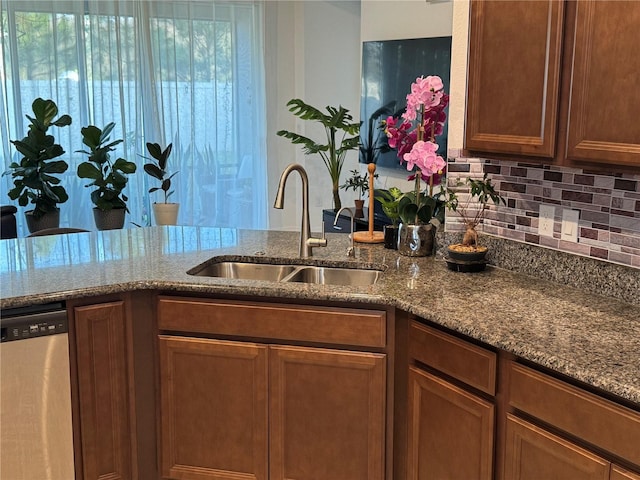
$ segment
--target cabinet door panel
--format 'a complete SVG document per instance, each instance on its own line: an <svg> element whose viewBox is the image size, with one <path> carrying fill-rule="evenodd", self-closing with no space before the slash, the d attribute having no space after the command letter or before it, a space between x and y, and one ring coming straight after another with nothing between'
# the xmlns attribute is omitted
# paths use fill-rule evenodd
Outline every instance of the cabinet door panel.
<svg viewBox="0 0 640 480"><path fill-rule="evenodd" d="M409 375L409 444L408 459L410 480L420 480L448 478L453 479L492 479L494 439L494 405L426 372L411 367Z"/></svg>
<svg viewBox="0 0 640 480"><path fill-rule="evenodd" d="M163 478L193 480L210 479L250 479L265 480L267 475L267 347L261 345L177 337L161 336L159 341L161 384L161 461Z"/></svg>
<svg viewBox="0 0 640 480"><path fill-rule="evenodd" d="M504 478L515 480L559 479L566 480L608 480L609 476L610 464L603 459L563 439L512 415L508 414L507 418L505 467Z"/></svg>
<svg viewBox="0 0 640 480"><path fill-rule="evenodd" d="M578 160L640 167L640 123L637 116L640 111L640 96L637 91L640 80L640 57L638 53L640 17L640 2L618 1L581 1L576 3L575 37L568 131L567 159Z"/></svg>
<svg viewBox="0 0 640 480"><path fill-rule="evenodd" d="M613 465L611 473L610 480L640 480L640 473L635 473L624 469L616 465Z"/></svg>
<svg viewBox="0 0 640 480"><path fill-rule="evenodd" d="M386 356L381 354L363 353L311 348L270 346L270 461L270 480L294 479L299 480L380 480L384 478L385 414L385 388Z"/></svg>
<svg viewBox="0 0 640 480"><path fill-rule="evenodd" d="M78 365L78 388L82 453L83 479L90 480L102 478L127 480L133 478L132 462L128 376L126 321L124 301L108 303L74 308L77 361Z"/></svg>
<svg viewBox="0 0 640 480"><path fill-rule="evenodd" d="M555 0L541 1L503 1L484 0L472 2L470 35L466 136L466 149L483 152L528 155L551 158L555 155L562 43L562 27L564 19L564 3Z"/></svg>

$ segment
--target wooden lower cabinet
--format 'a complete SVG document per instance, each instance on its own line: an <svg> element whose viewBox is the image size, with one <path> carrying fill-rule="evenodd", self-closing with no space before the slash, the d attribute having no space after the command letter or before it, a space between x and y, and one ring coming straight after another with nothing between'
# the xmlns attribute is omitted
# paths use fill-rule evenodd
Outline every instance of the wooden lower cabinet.
<svg viewBox="0 0 640 480"><path fill-rule="evenodd" d="M640 473L634 473L620 467L614 464L611 471L610 480L640 480Z"/></svg>
<svg viewBox="0 0 640 480"><path fill-rule="evenodd" d="M446 479L491 479L493 474L494 433L494 406L489 402L423 370L411 366L409 374L409 421L408 476L409 480Z"/></svg>
<svg viewBox="0 0 640 480"><path fill-rule="evenodd" d="M194 338L161 336L159 340L161 405L161 478L174 479L248 479L265 480L267 476L267 346L257 344L195 339Z"/></svg>
<svg viewBox="0 0 640 480"><path fill-rule="evenodd" d="M161 428L160 443L162 478L187 480L218 479L375 480L384 478L386 355L317 348L280 346L162 335L159 339Z"/></svg>
<svg viewBox="0 0 640 480"><path fill-rule="evenodd" d="M137 477L133 464L132 444L134 444L130 404L129 362L127 352L127 330L125 301L116 301L101 304L75 307L72 311L74 327L75 349L77 369L77 393L79 409L80 452L76 451L76 477L86 480L102 479L117 480L129 480Z"/></svg>
<svg viewBox="0 0 640 480"><path fill-rule="evenodd" d="M521 419L509 414L507 418L506 439L505 470L504 478L515 480L532 480L547 479L570 480L609 480L610 466L609 462L582 448Z"/></svg>

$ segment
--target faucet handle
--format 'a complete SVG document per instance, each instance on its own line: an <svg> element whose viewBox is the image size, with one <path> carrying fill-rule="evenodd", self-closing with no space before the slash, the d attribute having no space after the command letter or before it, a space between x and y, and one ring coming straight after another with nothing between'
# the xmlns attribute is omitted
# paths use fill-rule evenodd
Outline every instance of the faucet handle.
<svg viewBox="0 0 640 480"><path fill-rule="evenodd" d="M324 222L322 222L321 233L321 238L311 237L307 239L307 245L314 247L318 247L319 246L323 247L327 246L327 240L325 235L325 231Z"/></svg>

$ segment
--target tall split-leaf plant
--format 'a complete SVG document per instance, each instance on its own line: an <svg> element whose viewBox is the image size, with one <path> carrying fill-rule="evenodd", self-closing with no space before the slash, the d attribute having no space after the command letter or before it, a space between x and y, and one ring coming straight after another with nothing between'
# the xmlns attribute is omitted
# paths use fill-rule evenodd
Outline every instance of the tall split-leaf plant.
<svg viewBox="0 0 640 480"><path fill-rule="evenodd" d="M56 142L53 135L48 134L48 130L51 126L62 127L70 125L73 121L69 115L62 115L56 119L58 108L54 101L37 98L32 104L34 116L25 115L31 122L27 136L20 140L10 141L19 153L23 156L20 162L12 162L7 171L2 175L11 175L15 186L7 193L11 200L18 200L18 205L25 207L30 201L34 206L32 213L33 217L37 219L48 213L55 211L58 204L66 202L68 198L67 192L56 175L64 173L68 168L67 162L58 158L65 153L61 145Z"/></svg>
<svg viewBox="0 0 640 480"><path fill-rule="evenodd" d="M318 154L322 159L331 177L334 208L334 212L342 207L339 193L340 179L345 157L348 151L357 149L359 145L359 135L360 123L354 122L349 110L341 106L337 107L327 106L325 113L299 99L292 99L287 104L289 111L301 119L318 122L324 127L326 134L326 143L320 143L294 132L283 130L278 131L277 135L287 138L294 144L299 144L303 146L303 150L306 155Z"/></svg>

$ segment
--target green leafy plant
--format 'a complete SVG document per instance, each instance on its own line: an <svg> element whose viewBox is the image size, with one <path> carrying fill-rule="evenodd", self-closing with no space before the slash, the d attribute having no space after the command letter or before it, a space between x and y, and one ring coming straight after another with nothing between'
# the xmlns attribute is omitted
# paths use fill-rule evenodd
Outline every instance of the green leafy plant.
<svg viewBox="0 0 640 480"><path fill-rule="evenodd" d="M344 184L339 186L346 191L352 189L358 193L358 199L362 199L362 198L369 189L369 177L366 171L362 176L357 169L355 169L350 171L351 175ZM378 173L374 174L374 178L378 178Z"/></svg>
<svg viewBox="0 0 640 480"><path fill-rule="evenodd" d="M433 223L434 218L441 224L445 222L446 198L447 189L445 176L440 174L440 179L441 183L439 192L433 193L434 189L432 185L428 185L425 191L421 191L417 194L413 191L403 194L399 201L398 209L400 217L403 223L408 224L424 224Z"/></svg>
<svg viewBox="0 0 640 480"><path fill-rule="evenodd" d="M334 212L342 207L339 192L340 177L346 153L350 150L358 149L360 124L352 121L352 117L348 110L341 106L337 108L328 105L325 113L299 99L292 99L287 104L290 111L296 116L304 120L319 122L325 128L327 143L319 143L309 138L290 131L282 130L278 131L277 135L287 138L294 144L302 144L304 153L308 155L318 154L322 159L331 177L334 206Z"/></svg>
<svg viewBox="0 0 640 480"><path fill-rule="evenodd" d="M18 200L18 205L25 207L30 201L34 206L32 214L34 218L40 218L47 213L55 211L58 204L68 201L68 195L64 187L60 185L60 179L55 175L64 173L68 168L67 162L63 160L55 160L66 152L61 145L57 144L53 135L47 133L50 126L62 127L70 125L73 121L69 115L62 115L56 119L58 108L54 101L37 98L32 105L34 116L25 115L31 122L27 136L20 140L11 141L19 153L23 156L20 162L12 162L2 176L11 174L15 186L7 193L11 200Z"/></svg>
<svg viewBox="0 0 640 480"><path fill-rule="evenodd" d="M127 175L136 172L136 164L120 157L113 163L110 158L110 152L115 150L115 146L123 142L122 138L109 143L109 137L116 123L110 122L102 130L95 126L90 125L81 129L84 144L90 149L77 151L88 155L88 161L78 164L77 175L81 178L86 178L93 181L85 187L95 187L91 194L91 200L98 209L105 211L118 208L128 210L126 203L128 197L122 193L128 182Z"/></svg>
<svg viewBox="0 0 640 480"><path fill-rule="evenodd" d="M152 177L160 181L161 183L160 187L153 187L148 190L149 194L161 190L164 192L164 203L168 203L168 198L174 193L171 189L171 179L179 172L175 172L170 175L167 170L167 162L172 150L172 145L171 143L163 150L161 146L157 143L148 143L146 145L148 151L152 158L142 157L152 162L144 165L144 171Z"/></svg>
<svg viewBox="0 0 640 480"><path fill-rule="evenodd" d="M465 203L461 203L455 192L447 191L444 202L447 208L458 213L465 224L466 229L462 243L463 246L477 248L478 236L476 229L484 217L490 201L496 205L502 204L506 204L504 198L499 195L487 174L485 173L482 179L477 179L467 178L464 183L460 182L459 185L467 185L469 189L469 197Z"/></svg>
<svg viewBox="0 0 640 480"><path fill-rule="evenodd" d="M391 220L393 225L397 226L400 220L399 205L400 199L403 194L399 188L395 187L392 187L388 190L382 189L376 190L377 195L375 199L380 202L383 211L387 217Z"/></svg>

